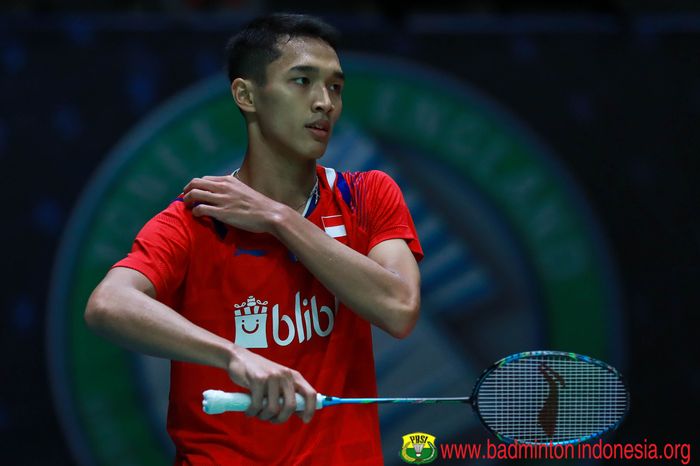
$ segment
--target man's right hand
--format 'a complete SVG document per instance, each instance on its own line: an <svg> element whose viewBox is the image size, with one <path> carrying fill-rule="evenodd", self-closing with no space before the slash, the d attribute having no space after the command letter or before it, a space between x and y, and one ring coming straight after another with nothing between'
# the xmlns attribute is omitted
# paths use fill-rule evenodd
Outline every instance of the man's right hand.
<svg viewBox="0 0 700 466"><path fill-rule="evenodd" d="M252 401L250 407L246 412L246 416L255 416L262 420L266 420L275 423L285 422L296 409L296 402L295 393L299 393L305 400L305 410L299 414L305 423L309 423L316 410L316 391L303 377L299 372L276 363L239 346L235 346L228 364L228 373L233 382L250 390ZM268 401L264 407L263 402L266 397ZM282 403L278 402L280 398L284 399Z"/></svg>

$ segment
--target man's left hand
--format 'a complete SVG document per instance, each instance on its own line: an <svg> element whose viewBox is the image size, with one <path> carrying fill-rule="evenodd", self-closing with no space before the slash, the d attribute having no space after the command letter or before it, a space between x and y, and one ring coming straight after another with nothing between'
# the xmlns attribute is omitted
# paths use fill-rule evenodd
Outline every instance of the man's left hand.
<svg viewBox="0 0 700 466"><path fill-rule="evenodd" d="M282 205L249 187L244 183L232 176L206 176L192 179L183 190L185 203L192 207L193 215L198 217L209 216L231 226L255 233L270 232L273 215Z"/></svg>

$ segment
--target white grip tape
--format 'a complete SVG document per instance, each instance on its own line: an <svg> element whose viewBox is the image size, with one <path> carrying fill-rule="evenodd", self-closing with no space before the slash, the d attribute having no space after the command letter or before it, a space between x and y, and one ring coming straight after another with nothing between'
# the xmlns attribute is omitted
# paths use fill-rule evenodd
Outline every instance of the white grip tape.
<svg viewBox="0 0 700 466"><path fill-rule="evenodd" d="M203 411L208 414L218 414L230 411L239 412L247 411L251 403L251 398L249 394L243 393L234 393L211 389L203 392L203 402L202 400ZM298 392L296 395L296 411L303 411L305 407L305 400ZM324 396L317 393L316 405L316 409L321 409ZM267 398L263 398L263 408L267 403ZM280 405L284 399L280 396Z"/></svg>

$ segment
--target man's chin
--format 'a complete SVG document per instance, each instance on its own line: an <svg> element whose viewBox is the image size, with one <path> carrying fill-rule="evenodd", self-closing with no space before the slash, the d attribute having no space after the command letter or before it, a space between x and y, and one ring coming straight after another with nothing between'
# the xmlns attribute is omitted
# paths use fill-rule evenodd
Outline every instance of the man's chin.
<svg viewBox="0 0 700 466"><path fill-rule="evenodd" d="M322 151L320 151L312 156L317 160L318 160L322 158L325 155L327 147L324 147Z"/></svg>
<svg viewBox="0 0 700 466"><path fill-rule="evenodd" d="M327 144L320 144L315 147L309 149L304 156L305 159L311 159L318 160L322 158L326 152L327 148Z"/></svg>

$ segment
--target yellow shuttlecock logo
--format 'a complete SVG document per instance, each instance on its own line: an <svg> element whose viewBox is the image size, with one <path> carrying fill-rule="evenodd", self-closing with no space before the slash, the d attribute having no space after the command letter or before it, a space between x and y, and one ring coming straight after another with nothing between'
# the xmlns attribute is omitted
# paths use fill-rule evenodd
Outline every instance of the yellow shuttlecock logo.
<svg viewBox="0 0 700 466"><path fill-rule="evenodd" d="M433 462L437 457L436 438L429 434L421 432L408 433L402 437L403 443L399 457L405 462L411 464L425 464Z"/></svg>

